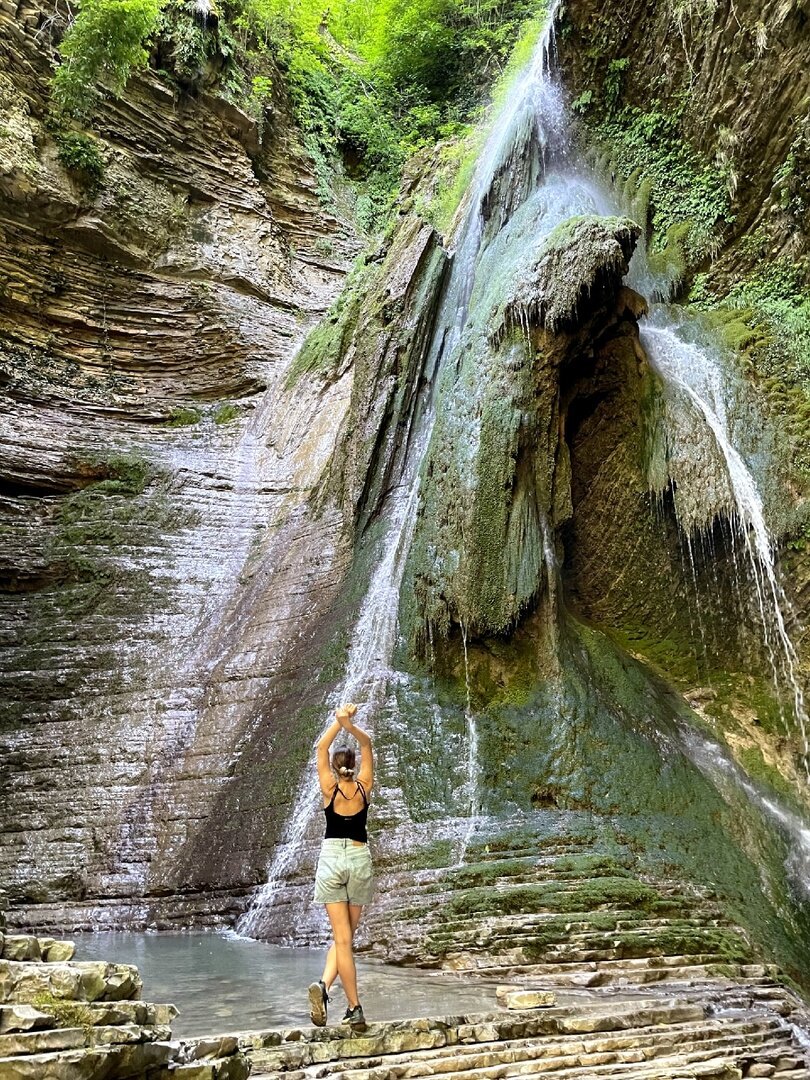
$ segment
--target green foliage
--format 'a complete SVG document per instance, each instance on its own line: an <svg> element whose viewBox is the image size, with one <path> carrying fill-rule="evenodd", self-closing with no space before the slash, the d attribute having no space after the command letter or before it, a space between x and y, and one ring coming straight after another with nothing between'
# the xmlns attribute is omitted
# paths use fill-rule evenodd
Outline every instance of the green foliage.
<svg viewBox="0 0 810 1080"><path fill-rule="evenodd" d="M146 66L149 54L143 44L158 28L161 0L82 0L76 19L70 26L60 47L61 61L53 80L53 100L58 110L70 116L83 117L90 115L97 101L99 83L117 93L123 89L132 71Z"/></svg>
<svg viewBox="0 0 810 1080"><path fill-rule="evenodd" d="M609 114L613 114L617 107L622 93L624 73L630 65L630 61L627 57L611 60L608 64L603 86L603 96L606 109Z"/></svg>
<svg viewBox="0 0 810 1080"><path fill-rule="evenodd" d="M372 234L383 228L399 185L403 162L416 151L456 132L483 102L487 91L503 69L523 25L538 13L540 0L365 0L340 0L326 11L316 0L233 0L207 24L187 0L84 0L62 44L62 61L53 80L53 99L58 111L74 116L90 116L102 86L120 93L132 71L147 64L146 41L156 33L155 64L181 87L217 86L260 121L273 92L275 72L280 69L305 145L314 165L321 199L330 205L336 176L344 172L356 187L356 218L363 229Z"/></svg>
<svg viewBox="0 0 810 1080"><path fill-rule="evenodd" d="M67 131L55 135L60 163L93 193L103 185L105 173L105 164L96 139L86 133Z"/></svg>
<svg viewBox="0 0 810 1080"><path fill-rule="evenodd" d="M810 197L807 192L810 185L810 114L795 124L796 134L785 159L774 175L774 186L777 191L782 209L795 219L797 224L807 226L810 213Z"/></svg>
<svg viewBox="0 0 810 1080"><path fill-rule="evenodd" d="M586 112L593 102L594 95L592 89L587 89L571 102L571 108L575 113L582 114Z"/></svg>
<svg viewBox="0 0 810 1080"><path fill-rule="evenodd" d="M273 80L265 75L254 75L251 82L251 91L246 106L247 111L253 116L258 118L262 115L264 110L272 101Z"/></svg>
<svg viewBox="0 0 810 1080"><path fill-rule="evenodd" d="M92 1030L95 1020L93 1010L88 1004L59 998L49 991L40 991L34 996L33 1005L54 1017L58 1028L83 1028L86 1035Z"/></svg>
<svg viewBox="0 0 810 1080"><path fill-rule="evenodd" d="M194 425L200 422L202 415L200 410L194 407L176 406L170 412L166 424L170 427L181 427Z"/></svg>
<svg viewBox="0 0 810 1080"><path fill-rule="evenodd" d="M239 418L241 414L240 409L235 405L230 403L226 403L219 406L215 411L213 415L214 423L218 425L222 425L227 424Z"/></svg>
<svg viewBox="0 0 810 1080"><path fill-rule="evenodd" d="M473 888L452 897L441 911L444 918L475 913L498 914L533 913L543 911L571 913L584 913L610 904L628 909L656 910L656 902L660 899L655 889L636 879L605 877L593 880L577 882L573 888L562 882L547 882L498 890L487 888Z"/></svg>
<svg viewBox="0 0 810 1080"><path fill-rule="evenodd" d="M703 312L707 322L718 330L726 345L740 356L745 367L756 377L773 413L783 417L785 429L793 441L792 463L805 473L810 473L810 287L810 262L779 259L768 262L761 258L757 269L739 281L724 295L713 294L705 277L697 276L688 297L693 306Z"/></svg>
<svg viewBox="0 0 810 1080"><path fill-rule="evenodd" d="M355 328L362 311L363 304L379 271L379 263L367 263L361 259L356 265L328 314L310 333L292 364L286 382L288 388L293 387L304 374L310 373L325 376L333 373Z"/></svg>
<svg viewBox="0 0 810 1080"><path fill-rule="evenodd" d="M616 111L621 75L627 66L615 70L611 81L610 69L620 61L613 61L605 80L605 101L601 117L592 123L593 132L609 149L617 173L624 178L633 177L636 190L644 189L649 205L651 236L650 250L652 255L667 253L665 257L674 277L682 277L688 268L699 263L718 243L727 225L733 222L725 173L721 167L703 158L690 146L681 133L680 126L683 106L668 108L654 101L646 111L630 105Z"/></svg>

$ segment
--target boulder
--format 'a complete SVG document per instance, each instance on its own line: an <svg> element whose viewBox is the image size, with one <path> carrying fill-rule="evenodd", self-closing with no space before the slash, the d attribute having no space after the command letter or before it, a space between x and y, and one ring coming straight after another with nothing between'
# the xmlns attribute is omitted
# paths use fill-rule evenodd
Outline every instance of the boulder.
<svg viewBox="0 0 810 1080"><path fill-rule="evenodd" d="M14 961L41 961L41 952L39 942L36 937L25 935L6 935L3 945L2 959Z"/></svg>
<svg viewBox="0 0 810 1080"><path fill-rule="evenodd" d="M552 1007L556 1003L556 996L554 992L550 991L518 987L501 986L496 989L496 997L498 1004L507 1009L520 1010Z"/></svg>
<svg viewBox="0 0 810 1080"><path fill-rule="evenodd" d="M64 962L72 960L75 953L76 946L74 942L65 940L56 940L50 939L49 944L42 949L43 960L50 962ZM41 940L40 944L42 948L43 943Z"/></svg>

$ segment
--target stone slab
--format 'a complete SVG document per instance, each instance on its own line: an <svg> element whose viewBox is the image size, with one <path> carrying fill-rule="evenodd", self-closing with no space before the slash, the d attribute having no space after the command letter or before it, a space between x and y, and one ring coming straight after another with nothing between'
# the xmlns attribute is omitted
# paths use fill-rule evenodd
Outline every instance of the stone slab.
<svg viewBox="0 0 810 1080"><path fill-rule="evenodd" d="M56 999L88 1002L130 1000L139 998L143 983L135 966L94 962L47 963L0 960L0 1002L35 1002L43 995L51 995Z"/></svg>
<svg viewBox="0 0 810 1080"><path fill-rule="evenodd" d="M552 991L517 987L501 986L496 989L496 999L502 1007L514 1010L522 1010L551 1007L556 1004L556 994Z"/></svg>
<svg viewBox="0 0 810 1080"><path fill-rule="evenodd" d="M28 1031L53 1027L55 1023L53 1015L41 1010L30 1004L12 1004L0 1006L0 1034Z"/></svg>
<svg viewBox="0 0 810 1080"><path fill-rule="evenodd" d="M16 1033L0 1035L0 1057L10 1057L18 1055L38 1054L61 1050L71 1050L85 1045L85 1034L83 1028L75 1027Z"/></svg>

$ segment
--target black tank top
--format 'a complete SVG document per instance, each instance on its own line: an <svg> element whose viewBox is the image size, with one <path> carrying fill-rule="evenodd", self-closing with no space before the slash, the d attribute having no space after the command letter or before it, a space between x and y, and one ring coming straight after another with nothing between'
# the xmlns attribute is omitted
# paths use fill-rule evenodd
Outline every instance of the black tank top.
<svg viewBox="0 0 810 1080"><path fill-rule="evenodd" d="M339 784L336 784L329 805L323 808L326 820L326 827L325 838L348 839L366 843L368 841L367 830L368 800L363 786L358 780L357 789L363 797L364 805L362 809L355 814L346 816L338 814L334 808L335 799L339 789Z"/></svg>

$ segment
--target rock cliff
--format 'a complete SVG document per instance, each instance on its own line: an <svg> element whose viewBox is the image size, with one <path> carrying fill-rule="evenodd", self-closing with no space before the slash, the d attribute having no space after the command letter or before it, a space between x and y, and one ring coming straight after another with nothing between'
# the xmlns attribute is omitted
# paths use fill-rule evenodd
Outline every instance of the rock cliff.
<svg viewBox="0 0 810 1080"><path fill-rule="evenodd" d="M375 811L384 894L369 933L378 951L393 949L391 925L406 926L398 960L459 967L532 965L605 979L626 959L637 976L748 975L767 957L803 979L810 941L801 817L808 810L795 731L781 732L765 653L737 636L739 578L727 490L713 492L705 550L693 560L678 513L711 470L699 438L685 459L656 473L656 433L666 429L664 390L638 335L648 304L622 281L646 222L598 214L588 182L576 191L593 213L565 213L573 175L560 168L555 188L536 188L547 150L531 129L480 197L482 244L465 325L438 320L461 257L420 214L409 190L385 238L347 273L360 244L350 225L325 213L280 93L261 125L214 95L174 94L154 73L138 77L123 99L106 99L96 125L107 180L95 190L63 168L45 117L47 16L29 1L0 7L6 126L0 129L3 402L1 483L3 692L0 874L8 884L14 922L40 926L222 924L243 910L280 840L326 701L342 675L354 622L386 534L386 512L422 435L426 442L391 677L374 721L381 748ZM691 78L700 101L725 102L739 74L727 46L732 14L718 10L721 29L690 48L701 15L682 12L677 79ZM261 933L274 940L320 938L321 925L302 919L311 886L313 844L305 842ZM605 21L579 2L567 13L560 54L576 91L601 79L590 41ZM626 33L613 25L605 49L637 48L661 14L632 10ZM801 103L765 54L767 102ZM781 120L769 134L752 124L775 166L790 151ZM727 250L760 218L741 202ZM665 55L649 61L666 93L678 92ZM770 215L776 251L794 250L777 211ZM804 48L785 13L775 19L796 58ZM460 925L429 916L438 893ZM641 95L642 75L624 65L627 95ZM766 169L757 171L758 205L768 206ZM692 125L687 134L708 154L707 129ZM742 149L735 170L756 170ZM788 809L767 810L775 791ZM750 117L766 114L745 96Z"/></svg>
<svg viewBox="0 0 810 1080"><path fill-rule="evenodd" d="M261 125L215 96L176 96L152 74L139 78L124 99L107 99L96 121L106 182L94 192L61 165L46 119L48 14L37 5L5 5L1 11L4 125L0 131L2 404L2 466L3 810L2 876L14 901L90 904L99 920L151 920L144 894L193 894L204 881L208 896L170 907L179 920L231 906L236 895L261 877L264 859L250 847L269 845L279 824L278 807L256 779L254 797L220 842L238 863L212 881L196 863L183 861L247 739L275 747L275 771L281 775L288 752L286 707L277 712L297 669L316 666L318 611L328 608L346 558L336 517L313 521L305 506L320 478L349 399L351 374L327 393L284 390L291 359L307 331L332 304L359 244L351 228L323 211L310 165L280 99ZM242 835L246 844L238 855L230 837Z"/></svg>

